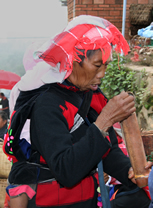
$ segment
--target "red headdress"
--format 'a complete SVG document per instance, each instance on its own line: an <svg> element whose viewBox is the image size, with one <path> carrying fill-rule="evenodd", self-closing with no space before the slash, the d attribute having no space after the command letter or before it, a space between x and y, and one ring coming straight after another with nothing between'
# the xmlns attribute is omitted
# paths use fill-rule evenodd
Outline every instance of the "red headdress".
<svg viewBox="0 0 153 208"><path fill-rule="evenodd" d="M111 53L112 45L116 51L120 53L122 51L126 55L129 50L129 45L120 32L115 26L108 21L102 18L88 15L82 15L73 19L68 25L63 32L59 34L47 44L35 52L35 57L42 59L50 65L54 67L60 62L60 67L59 72L66 71L65 79L70 75L73 69L73 60L80 62L81 61L78 55L82 55L82 53L79 49L84 49L84 55L86 56L87 50L92 50L101 49L102 53L102 59L104 64L109 57Z"/></svg>

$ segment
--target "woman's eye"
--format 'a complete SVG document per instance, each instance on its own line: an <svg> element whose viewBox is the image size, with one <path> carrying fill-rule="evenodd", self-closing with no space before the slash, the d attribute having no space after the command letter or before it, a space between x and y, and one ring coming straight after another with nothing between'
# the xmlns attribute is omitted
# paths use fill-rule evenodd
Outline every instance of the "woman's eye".
<svg viewBox="0 0 153 208"><path fill-rule="evenodd" d="M100 65L94 65L99 68L102 66Z"/></svg>

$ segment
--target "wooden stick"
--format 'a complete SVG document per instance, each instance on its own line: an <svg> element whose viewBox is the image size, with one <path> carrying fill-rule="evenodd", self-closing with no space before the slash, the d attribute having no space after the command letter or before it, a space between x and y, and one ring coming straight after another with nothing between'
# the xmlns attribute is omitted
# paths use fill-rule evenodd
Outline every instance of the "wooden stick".
<svg viewBox="0 0 153 208"><path fill-rule="evenodd" d="M126 119L121 122L121 127L123 135L123 139L124 139L129 156L131 163L132 166L134 171L136 183L140 188L144 187L148 185L148 182L149 170L146 170L145 167L147 163L146 157L140 130L137 119L136 114L137 113L134 113L131 115Z"/></svg>

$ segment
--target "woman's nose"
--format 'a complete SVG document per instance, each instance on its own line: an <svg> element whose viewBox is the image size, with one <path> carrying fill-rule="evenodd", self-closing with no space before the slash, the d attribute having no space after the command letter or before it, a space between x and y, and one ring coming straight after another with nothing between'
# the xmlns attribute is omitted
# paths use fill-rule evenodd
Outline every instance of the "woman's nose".
<svg viewBox="0 0 153 208"><path fill-rule="evenodd" d="M101 79L102 78L105 76L105 70L106 72L105 66L104 66L100 68L97 74L97 78Z"/></svg>

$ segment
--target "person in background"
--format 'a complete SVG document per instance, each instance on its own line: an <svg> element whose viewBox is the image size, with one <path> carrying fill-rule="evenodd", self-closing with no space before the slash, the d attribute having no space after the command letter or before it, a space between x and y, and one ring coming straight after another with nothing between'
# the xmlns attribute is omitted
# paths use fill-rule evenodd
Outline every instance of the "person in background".
<svg viewBox="0 0 153 208"><path fill-rule="evenodd" d="M10 200L11 208L19 208L21 204L30 208L44 207L53 208L57 207L66 208L97 208L97 194L98 180L97 166L102 159L103 161L104 172L119 180L130 189L135 189L137 187L129 158L125 156L118 146L117 139L113 128L113 124L121 121L129 116L136 110L133 97L129 96L127 92L123 92L108 101L106 97L101 91L99 86L107 68L107 64L111 61L113 45L118 53L122 51L127 54L129 47L125 39L115 26L106 20L102 18L86 15L82 15L71 21L63 32L37 50L34 54L36 58L42 59L33 70L29 70L21 79L18 85L20 92L15 105L10 127L4 145L6 153L12 156L13 164L9 177L9 185L6 190L10 196ZM31 145L26 149L26 138L18 139L22 130L23 126L27 119L30 119L30 137Z"/></svg>
<svg viewBox="0 0 153 208"><path fill-rule="evenodd" d="M4 93L1 92L0 95L1 100L0 103L2 106L2 108L0 108L0 111L4 110L2 111L6 112L8 119L9 117L9 102L7 98L8 97L5 97Z"/></svg>
<svg viewBox="0 0 153 208"><path fill-rule="evenodd" d="M4 111L0 111L0 138L4 139L4 135L6 134L7 128L7 123L8 119L7 115Z"/></svg>

